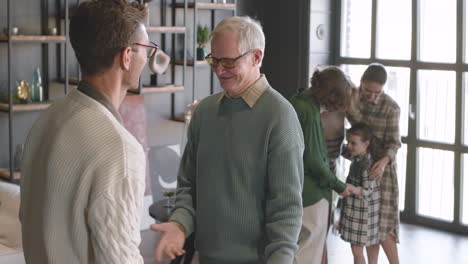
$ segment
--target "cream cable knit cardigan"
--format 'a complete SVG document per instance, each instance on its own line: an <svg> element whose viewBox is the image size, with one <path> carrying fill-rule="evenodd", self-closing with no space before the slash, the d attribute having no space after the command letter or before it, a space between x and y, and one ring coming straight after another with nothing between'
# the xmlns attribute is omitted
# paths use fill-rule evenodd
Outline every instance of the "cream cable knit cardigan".
<svg viewBox="0 0 468 264"><path fill-rule="evenodd" d="M143 263L138 247L141 240L139 227L144 193L145 159L142 147L137 141L116 119L104 106L79 91L74 90L47 109L34 124L26 141L22 172L20 217L22 222L23 246L27 263L113 263Z"/></svg>

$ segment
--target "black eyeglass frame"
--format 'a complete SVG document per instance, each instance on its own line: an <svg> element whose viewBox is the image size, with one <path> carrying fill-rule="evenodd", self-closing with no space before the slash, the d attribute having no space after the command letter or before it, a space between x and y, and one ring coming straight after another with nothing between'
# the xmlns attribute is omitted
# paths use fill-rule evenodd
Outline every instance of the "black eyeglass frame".
<svg viewBox="0 0 468 264"><path fill-rule="evenodd" d="M153 42L149 42L154 46L138 43L134 43L131 45L136 45L148 48L151 48L151 50L147 50L147 58L149 58L153 57L156 52L159 48L159 46Z"/></svg>
<svg viewBox="0 0 468 264"><path fill-rule="evenodd" d="M236 61L237 61L248 54L252 52L254 50L249 50L251 51L248 51L235 58L219 58L213 57L212 58L211 53L206 56L205 59L208 63L210 66L215 67L219 65L223 66L223 67L228 69L232 69L236 67ZM232 66L227 66L223 64L227 64L226 63L234 65ZM225 63L222 62L224 61Z"/></svg>

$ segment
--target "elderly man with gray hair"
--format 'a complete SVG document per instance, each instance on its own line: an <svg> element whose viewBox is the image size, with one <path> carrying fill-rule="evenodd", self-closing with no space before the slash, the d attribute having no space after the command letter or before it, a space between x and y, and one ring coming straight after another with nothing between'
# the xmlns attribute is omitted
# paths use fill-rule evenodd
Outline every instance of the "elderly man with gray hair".
<svg viewBox="0 0 468 264"><path fill-rule="evenodd" d="M292 263L301 226L302 208L303 165L302 160L304 145L301 127L294 109L287 100L270 86L265 76L259 72L264 53L265 39L260 23L248 17L230 17L221 21L211 34L211 52L206 58L219 80L224 91L208 97L201 101L195 110L188 131L188 141L180 164L176 202L168 223L153 225L151 229L162 232L156 251L158 261L165 255L172 259L184 253L182 248L186 237L196 230L195 245L201 263Z"/></svg>

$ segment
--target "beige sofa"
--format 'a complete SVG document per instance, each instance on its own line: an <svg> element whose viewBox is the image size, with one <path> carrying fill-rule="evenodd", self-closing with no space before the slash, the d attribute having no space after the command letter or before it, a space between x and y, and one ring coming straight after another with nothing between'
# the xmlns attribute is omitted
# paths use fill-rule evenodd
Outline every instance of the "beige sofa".
<svg viewBox="0 0 468 264"><path fill-rule="evenodd" d="M20 189L18 185L0 181L0 264L21 264L25 263L24 257L22 252L21 225L19 219Z"/></svg>

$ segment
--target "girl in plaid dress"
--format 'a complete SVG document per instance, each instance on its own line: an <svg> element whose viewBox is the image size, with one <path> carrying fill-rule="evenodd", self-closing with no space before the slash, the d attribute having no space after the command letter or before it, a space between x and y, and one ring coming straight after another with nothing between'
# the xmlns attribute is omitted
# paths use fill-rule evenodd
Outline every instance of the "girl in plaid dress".
<svg viewBox="0 0 468 264"><path fill-rule="evenodd" d="M351 129L347 130L347 150L351 156L352 161L346 182L360 188L361 196L353 195L343 198L342 203L342 209L339 229L343 240L351 243L352 252L354 257L354 263L365 263L363 252L363 247L366 247L369 263L377 263L379 247L379 221L380 199L380 188L379 183L367 174L372 164L371 156L369 151L372 137L371 129L364 123L357 123Z"/></svg>

